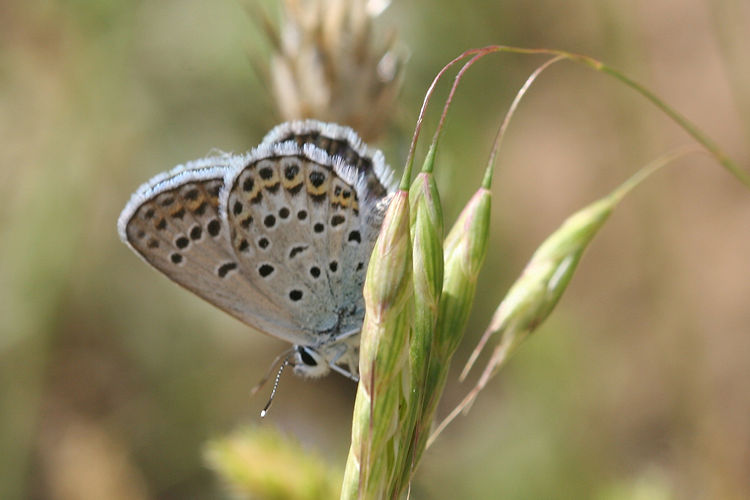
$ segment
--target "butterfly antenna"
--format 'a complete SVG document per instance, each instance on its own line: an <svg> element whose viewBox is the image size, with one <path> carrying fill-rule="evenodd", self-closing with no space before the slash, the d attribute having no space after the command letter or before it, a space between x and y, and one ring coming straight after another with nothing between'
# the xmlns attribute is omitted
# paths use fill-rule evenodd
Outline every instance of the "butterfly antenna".
<svg viewBox="0 0 750 500"><path fill-rule="evenodd" d="M284 360L279 369L275 379L271 394L268 401L266 405L263 409L260 414L261 418L265 417L270 407L275 396L282 373L285 367L289 365L289 355Z"/></svg>
<svg viewBox="0 0 750 500"><path fill-rule="evenodd" d="M275 358L269 366L265 374L260 380L250 391L251 397L255 395L267 382L271 376L274 371L276 367L284 358L288 359L293 352L293 348L284 351Z"/></svg>

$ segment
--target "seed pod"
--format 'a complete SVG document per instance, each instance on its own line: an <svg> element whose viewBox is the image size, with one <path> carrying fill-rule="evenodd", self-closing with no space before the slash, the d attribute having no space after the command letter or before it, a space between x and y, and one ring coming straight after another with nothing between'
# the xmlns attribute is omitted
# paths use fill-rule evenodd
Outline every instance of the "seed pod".
<svg viewBox="0 0 750 500"><path fill-rule="evenodd" d="M577 266L583 252L591 240L610 215L614 207L608 197L592 204L568 218L536 251L519 278L513 285L497 309L484 335L501 334L500 344L504 357L510 354L528 334L534 331L548 316L554 308L565 290Z"/></svg>
<svg viewBox="0 0 750 500"><path fill-rule="evenodd" d="M394 479L397 457L393 450L402 448L400 431L404 405L407 405L405 384L408 380L407 365L410 327L413 307L411 244L409 234L409 214L408 191L400 190L394 195L387 212L369 264L364 290L366 312L361 335L360 354L360 377L354 409L351 445L347 462L341 498L384 498Z"/></svg>
<svg viewBox="0 0 750 500"><path fill-rule="evenodd" d="M625 195L656 170L693 150L680 149L660 157L641 169L629 179L608 195L592 203L566 219L559 228L548 237L535 252L520 276L512 286L498 307L491 321L461 374L461 379L465 378L490 337L494 335L499 336L499 341L484 371L475 386L466 397L440 425L440 431L459 413L467 409L495 372L526 338L549 316L567 287L584 251Z"/></svg>
<svg viewBox="0 0 750 500"><path fill-rule="evenodd" d="M425 388L424 401L418 423L418 436L415 454L415 462L419 460L427 442L429 431L439 399L443 391L452 357L462 337L475 295L477 278L485 257L487 249L491 208L490 176L486 175L482 186L468 203L454 224L445 241L444 248L444 273L443 284Z"/></svg>
<svg viewBox="0 0 750 500"><path fill-rule="evenodd" d="M443 219L439 196L432 171L436 148L432 146L427 155L422 171L413 182L409 191L413 268L414 308L409 355L409 381L407 397L408 403L402 408L401 442L406 448L401 449L399 453L400 462L396 466L397 473L392 486L391 497L396 497L406 486L411 474L415 440L416 423L423 404L425 390L424 390L443 280Z"/></svg>

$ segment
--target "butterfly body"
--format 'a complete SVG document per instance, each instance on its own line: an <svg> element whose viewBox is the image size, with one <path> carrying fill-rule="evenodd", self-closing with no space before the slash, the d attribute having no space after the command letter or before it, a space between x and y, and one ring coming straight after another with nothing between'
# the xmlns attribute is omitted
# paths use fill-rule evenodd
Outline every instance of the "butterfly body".
<svg viewBox="0 0 750 500"><path fill-rule="evenodd" d="M218 155L191 162L158 175L139 188L121 213L118 225L120 236L138 255L169 278L256 329L294 344L292 363L298 373L312 377L325 375L331 369L356 377L358 338L364 315L362 291L368 261L391 191L391 173L379 151L367 148L350 128L310 120L283 124L272 130L258 147L243 155Z"/></svg>

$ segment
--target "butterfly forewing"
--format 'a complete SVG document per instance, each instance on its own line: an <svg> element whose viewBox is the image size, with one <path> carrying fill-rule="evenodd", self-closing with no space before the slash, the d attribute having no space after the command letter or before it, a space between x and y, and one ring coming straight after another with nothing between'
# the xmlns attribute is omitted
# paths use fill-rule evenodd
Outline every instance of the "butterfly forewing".
<svg viewBox="0 0 750 500"><path fill-rule="evenodd" d="M202 160L176 169L169 174L161 174L140 188L123 211L119 222L121 237L145 260L174 281L246 323L260 330L280 336L280 330L289 331L292 327L273 303L258 295L238 268L237 259L229 242L229 230L220 215L218 204L224 178L231 162L224 158ZM298 341L296 337L286 339L292 342Z"/></svg>

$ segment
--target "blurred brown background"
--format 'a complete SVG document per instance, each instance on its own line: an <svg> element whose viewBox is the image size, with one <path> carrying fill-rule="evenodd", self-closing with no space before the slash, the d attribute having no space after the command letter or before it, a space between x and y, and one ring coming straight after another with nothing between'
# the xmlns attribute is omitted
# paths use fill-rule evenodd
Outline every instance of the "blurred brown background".
<svg viewBox="0 0 750 500"><path fill-rule="evenodd" d="M252 71L247 55L265 57L267 44L241 2L76 0L0 2L0 193L6 202L0 223L0 499L199 499L223 497L201 457L204 442L246 424L277 426L344 466L355 385L337 376L307 382L286 374L269 417L258 422L265 395L250 400L248 392L285 344L256 333L173 284L142 263L117 238L115 219L134 189L152 175L217 148L237 152L252 148L278 119L268 90ZM412 493L413 498L741 499L750 497L750 193L708 158L696 156L664 169L626 199L591 247L557 311L490 385L468 416L455 422L427 454ZM395 2L379 21L381 29L396 28L410 56L391 129L378 143L396 170L402 165L423 92L441 66L466 48L495 43L566 49L600 58L646 84L711 135L746 171L750 171L750 4L744 0L692 0L450 1ZM659 153L690 141L684 133L635 94L603 75L564 62L548 70L530 91L508 133L496 173L492 244L465 344L456 359L461 364L507 288L541 240L571 212L602 195ZM437 166L449 225L479 181L495 130L512 95L542 58L493 54L469 71L451 112ZM427 137L433 131L446 84L442 85L426 123ZM454 382L445 395L443 413L467 390ZM268 1L264 8L277 20L278 6Z"/></svg>

